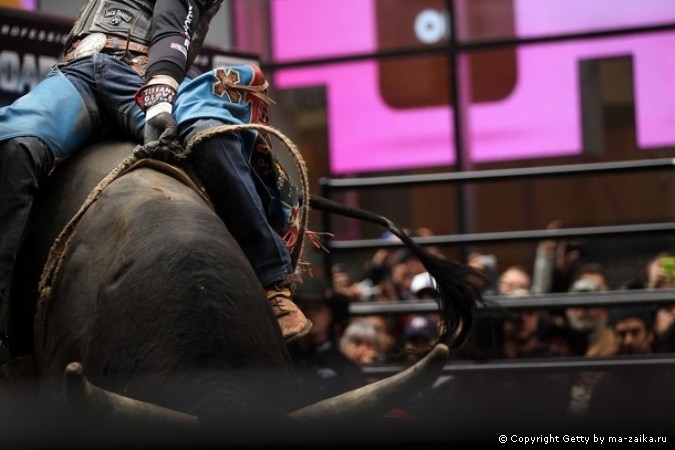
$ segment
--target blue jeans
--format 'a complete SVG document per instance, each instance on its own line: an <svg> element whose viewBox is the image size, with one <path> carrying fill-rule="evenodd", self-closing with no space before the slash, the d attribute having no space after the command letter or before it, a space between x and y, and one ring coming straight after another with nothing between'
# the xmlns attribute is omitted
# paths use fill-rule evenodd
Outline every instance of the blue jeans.
<svg viewBox="0 0 675 450"><path fill-rule="evenodd" d="M134 100L135 93L145 81L125 63L112 55L99 53L56 68L32 90L12 104L0 109L0 142L14 137L27 136L36 137L44 142L56 158L66 158L103 133L114 133L115 138L129 138L137 142L143 139L144 115Z"/></svg>
<svg viewBox="0 0 675 450"><path fill-rule="evenodd" d="M112 55L99 53L56 68L35 88L12 104L0 109L0 236L0 306L3 302L21 241L17 237L23 234L39 178L48 171L54 159L66 158L104 133L138 142L143 140L144 116L134 100L134 94L146 82L125 63ZM281 238L269 225L254 182L251 167L244 153L240 134L226 134L205 140L193 153L192 161L215 205L217 211L241 246L263 285L282 280L292 273L290 257ZM225 122L199 118L183 117L178 129L183 142L196 133L206 128L220 125Z"/></svg>
<svg viewBox="0 0 675 450"><path fill-rule="evenodd" d="M217 212L241 247L261 282L265 286L272 283L286 280L292 269L290 254L280 236L270 225L255 184L250 164L243 151L242 136L238 133L225 133L205 140L195 148L190 156L190 160L212 201ZM221 122L212 120L198 120L185 129L180 130L181 140L187 143L192 136L200 131L221 125Z"/></svg>
<svg viewBox="0 0 675 450"><path fill-rule="evenodd" d="M125 63L108 54L96 54L53 69L47 77L32 90L11 104L0 109L0 306L5 301L21 241L40 178L46 174L52 166L55 158L67 158L103 132L114 132L116 136L129 138L138 141L142 139L144 123L143 113L134 102L134 94L145 81Z"/></svg>
<svg viewBox="0 0 675 450"><path fill-rule="evenodd" d="M214 203L216 210L244 251L263 285L285 280L292 274L293 268L288 250L279 235L270 225L268 218L281 208L279 194L261 179L252 166L259 166L260 162L252 162L255 158L253 148L258 144L258 131L247 130L234 133L219 134L204 141L192 151L191 161ZM267 84L259 67L252 65L241 65L216 68L182 83L175 100L174 114L178 122L179 136L184 144L203 131L225 124L236 124L259 123L266 120L265 114L256 105L255 97L225 86L223 80L236 80L236 84L247 87L260 87Z"/></svg>

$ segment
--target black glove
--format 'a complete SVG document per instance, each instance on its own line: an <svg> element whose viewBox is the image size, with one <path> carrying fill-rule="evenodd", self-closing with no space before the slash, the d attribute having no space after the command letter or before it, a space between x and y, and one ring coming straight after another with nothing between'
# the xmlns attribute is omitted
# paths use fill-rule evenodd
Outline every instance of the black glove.
<svg viewBox="0 0 675 450"><path fill-rule="evenodd" d="M136 102L146 115L146 119L144 135L144 144L147 145L159 141L159 145L167 145L177 139L177 124L175 119L172 115L173 106L172 103L177 91L172 86L165 84L147 84L142 87L136 92L135 97Z"/></svg>
<svg viewBox="0 0 675 450"><path fill-rule="evenodd" d="M180 166L186 157L184 153L185 151L181 145L175 140L163 145L158 141L151 142L147 144L136 146L132 154L138 158L149 158L159 160L175 166Z"/></svg>
<svg viewBox="0 0 675 450"><path fill-rule="evenodd" d="M158 140L159 145L167 145L177 140L177 124L175 119L170 112L161 112L146 120L144 131L144 143L145 145L157 142Z"/></svg>

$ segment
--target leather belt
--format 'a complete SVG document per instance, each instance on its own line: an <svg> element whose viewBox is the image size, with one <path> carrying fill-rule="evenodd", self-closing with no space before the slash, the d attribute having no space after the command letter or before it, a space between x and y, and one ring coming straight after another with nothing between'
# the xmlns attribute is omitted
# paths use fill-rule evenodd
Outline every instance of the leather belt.
<svg viewBox="0 0 675 450"><path fill-rule="evenodd" d="M69 62L75 59L87 56L106 50L112 50L116 52L123 52L127 51L148 56L149 46L115 36L111 36L100 33L93 33L80 40L75 41L64 55L63 62Z"/></svg>
<svg viewBox="0 0 675 450"><path fill-rule="evenodd" d="M62 64L111 49L115 53L124 53L122 60L126 63L131 66L134 71L142 77L145 75L148 59L149 46L115 36L111 36L100 33L92 33L73 43L63 57Z"/></svg>

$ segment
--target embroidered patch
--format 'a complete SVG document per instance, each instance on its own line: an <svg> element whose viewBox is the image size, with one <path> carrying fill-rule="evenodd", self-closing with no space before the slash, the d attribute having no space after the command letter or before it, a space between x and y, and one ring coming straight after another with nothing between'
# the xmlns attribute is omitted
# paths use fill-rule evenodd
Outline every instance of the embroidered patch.
<svg viewBox="0 0 675 450"><path fill-rule="evenodd" d="M111 9L103 11L103 17L108 20L109 23L116 26L123 22L127 23L127 24L132 22L134 17L131 13L122 9L115 8Z"/></svg>
<svg viewBox="0 0 675 450"><path fill-rule="evenodd" d="M230 100L234 103L240 103L242 95L239 91L227 89L231 85L240 84L241 78L240 74L238 71L228 68L219 68L214 70L214 75L216 80L212 85L212 90L213 94L222 97L227 93Z"/></svg>

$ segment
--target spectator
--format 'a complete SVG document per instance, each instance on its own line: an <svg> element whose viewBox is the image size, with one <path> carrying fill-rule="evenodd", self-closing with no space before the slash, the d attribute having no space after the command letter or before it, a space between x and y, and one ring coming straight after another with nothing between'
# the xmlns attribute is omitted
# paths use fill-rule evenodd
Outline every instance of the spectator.
<svg viewBox="0 0 675 450"><path fill-rule="evenodd" d="M397 300L410 300L412 296L411 289L412 279L417 275L426 271L426 269L418 257L413 252L406 248L398 251L395 256L391 269L391 282L397 295Z"/></svg>
<svg viewBox="0 0 675 450"><path fill-rule="evenodd" d="M661 305L657 310L653 327L654 335L654 350L657 352L670 352L675 351L675 303ZM646 289L670 289L675 287L675 260L671 252L662 252L647 263L647 279L645 285Z"/></svg>
<svg viewBox="0 0 675 450"><path fill-rule="evenodd" d="M632 432L640 430L644 432L651 427L662 430L669 430L672 425L672 418L675 413L675 392L672 388L673 368L669 366L653 366L635 365L630 367L623 367L608 369L605 375L598 383L593 391L589 404L589 417L593 426L606 427L612 431ZM619 307L612 310L611 325L619 340L617 355L644 355L653 353L653 336L652 332L653 318L651 309L640 307Z"/></svg>
<svg viewBox="0 0 675 450"><path fill-rule="evenodd" d="M385 301L395 301L399 299L391 281L391 270L397 250L396 248L384 247L375 252L366 266L366 274L361 283L371 289L377 289L377 299ZM380 235L380 239L391 240L391 241L400 242L400 238L388 231Z"/></svg>
<svg viewBox="0 0 675 450"><path fill-rule="evenodd" d="M531 284L531 277L528 271L523 267L519 265L516 265L509 267L500 274L497 285L497 291L499 295L507 295L516 292L530 292Z"/></svg>
<svg viewBox="0 0 675 450"><path fill-rule="evenodd" d="M618 343L616 354L621 355L644 354L649 354L653 352L653 314L650 308L642 307L616 307L611 310L610 321L612 331L616 334Z"/></svg>
<svg viewBox="0 0 675 450"><path fill-rule="evenodd" d="M494 255L484 255L478 252L471 252L467 259L467 264L483 276L479 278L475 278L475 283L481 290L483 294L491 295L496 293L496 288L495 288L497 273L497 262Z"/></svg>
<svg viewBox="0 0 675 450"><path fill-rule="evenodd" d="M583 261L583 248L578 242L562 239L560 240L545 240L540 242L538 246L535 259L531 292L535 294L568 292L576 275L576 271ZM564 223L560 220L554 220L548 224L547 229L553 230L562 228Z"/></svg>
<svg viewBox="0 0 675 450"><path fill-rule="evenodd" d="M429 272L424 272L414 276L411 285L411 301L434 300L438 298L438 293L436 281ZM398 348L405 352L406 350L406 343L405 330L414 319L421 318L437 325L440 323L440 312L428 312L430 313L409 314L405 315L401 321L403 328L403 332L399 339ZM439 333L439 329L435 329L433 336L435 339Z"/></svg>
<svg viewBox="0 0 675 450"><path fill-rule="evenodd" d="M601 306L569 307L565 309L565 318L570 327L575 330L586 335L588 340L588 344L586 356L606 356L615 353L617 344L615 337L608 324L609 318L609 311L607 307ZM589 275L583 275L575 281L570 290L570 293L595 292L600 292L607 287L606 283L599 285L596 278L599 278L596 272L589 272Z"/></svg>
<svg viewBox="0 0 675 450"><path fill-rule="evenodd" d="M361 317L357 320L370 324L374 327L377 337L377 362L387 362L391 360L396 340L397 329L399 324L395 317L376 314Z"/></svg>
<svg viewBox="0 0 675 450"><path fill-rule="evenodd" d="M411 298L410 285L411 281L414 276L427 270L418 257L407 248L392 248L386 247L377 250L367 265L365 278L358 284L361 290L362 298L379 301L390 301L407 300ZM426 237L433 236L433 232L429 228L421 227L414 230L403 230L412 237ZM391 232L385 232L379 238L399 242L399 238ZM436 246L426 246L427 251L439 257L445 257Z"/></svg>
<svg viewBox="0 0 675 450"><path fill-rule="evenodd" d="M422 315L412 315L404 324L402 336L402 359L407 364L413 364L419 360L424 354L430 350L437 341L439 334L438 323L428 316Z"/></svg>
<svg viewBox="0 0 675 450"><path fill-rule="evenodd" d="M359 366L349 359L338 349L336 342L348 317L348 298L331 292L325 279L320 277L310 277L305 275L303 281L296 289L294 298L301 310L313 322L313 327L308 334L289 346L302 386L305 404L309 404L367 384L366 379Z"/></svg>
<svg viewBox="0 0 675 450"><path fill-rule="evenodd" d="M615 335L609 326L609 308L602 306L587 306L583 307L569 307L565 309L565 320L572 329L586 336L587 344L586 356L590 357L609 356L615 353L618 345ZM576 417L585 417L587 413L589 400L595 386L603 375L603 371L580 371L571 389L570 413ZM591 267L588 276L582 276L574 282L569 293L599 292L606 287L606 283L598 284L598 269Z"/></svg>
<svg viewBox="0 0 675 450"><path fill-rule="evenodd" d="M362 299L361 290L351 274L347 270L345 266L341 264L336 264L332 266L332 285L335 292L346 297L351 301L359 301Z"/></svg>
<svg viewBox="0 0 675 450"><path fill-rule="evenodd" d="M661 252L647 264L647 278L646 289L654 289L675 288L675 260L670 252Z"/></svg>
<svg viewBox="0 0 675 450"><path fill-rule="evenodd" d="M506 358L542 357L548 355L548 350L546 344L541 338L541 334L544 328L546 317L537 308L525 308L507 316L503 324L503 353ZM529 295L529 292L525 290L514 290L507 294L510 297L525 297Z"/></svg>
<svg viewBox="0 0 675 450"><path fill-rule="evenodd" d="M424 272L414 276L411 282L411 299L414 300L437 299L438 294L436 282L429 272Z"/></svg>
<svg viewBox="0 0 675 450"><path fill-rule="evenodd" d="M436 281L429 272L424 272L414 276L411 285L411 301L434 300L439 299L439 294ZM431 312L425 315L435 321L440 322L440 314L437 312Z"/></svg>
<svg viewBox="0 0 675 450"><path fill-rule="evenodd" d="M374 363L382 359L380 352L381 345L378 332L375 326L371 323L357 318L351 321L345 330L340 340L340 350L351 360L359 365L366 365Z"/></svg>
<svg viewBox="0 0 675 450"><path fill-rule="evenodd" d="M659 353L666 352L671 352L675 351L675 304L667 304L659 307L656 312L653 329L654 335L654 351Z"/></svg>
<svg viewBox="0 0 675 450"><path fill-rule="evenodd" d="M594 282L596 286L596 291L601 292L606 292L611 290L609 279L603 264L592 262L581 264L577 270L575 281L582 279Z"/></svg>
<svg viewBox="0 0 675 450"><path fill-rule="evenodd" d="M566 323L553 323L546 327L543 333L542 338L546 345L550 356L568 357L581 357L586 355L588 344L587 336L571 327Z"/></svg>

